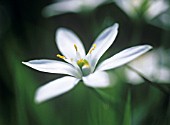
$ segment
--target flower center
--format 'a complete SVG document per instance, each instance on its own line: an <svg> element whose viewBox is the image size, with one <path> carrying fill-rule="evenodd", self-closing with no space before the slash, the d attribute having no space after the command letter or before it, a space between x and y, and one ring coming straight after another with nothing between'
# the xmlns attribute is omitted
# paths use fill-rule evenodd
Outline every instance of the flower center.
<svg viewBox="0 0 170 125"><path fill-rule="evenodd" d="M74 44L74 47L76 51L76 59L70 58L72 59L67 59L66 57L59 54L56 55L57 57L62 59L68 62L73 63L73 61L76 61L76 63L80 68L82 72L83 76L86 76L90 74L91 72L91 68L89 62L85 59L81 58L81 56L78 50L78 48L76 44ZM92 48L90 49L87 55L92 53L95 49L96 48L96 44L93 44Z"/></svg>
<svg viewBox="0 0 170 125"><path fill-rule="evenodd" d="M89 62L85 59L81 58L81 56L79 52L78 53L78 48L76 44L74 44L74 47L76 51L76 59L77 61L76 62L77 64L80 68L82 72L83 76L86 76L90 74L91 72L91 68Z"/></svg>
<svg viewBox="0 0 170 125"><path fill-rule="evenodd" d="M87 60L83 59L81 59L77 61L77 65L81 68L85 65L90 67L90 66Z"/></svg>
<svg viewBox="0 0 170 125"><path fill-rule="evenodd" d="M77 60L77 64L81 69L84 65L85 66L91 67L90 66L89 62L85 59L82 59L78 51L78 48L76 44L74 44L74 48L75 48L78 61ZM95 50L96 46L96 44L94 44L92 48L89 50L88 54L90 54Z"/></svg>

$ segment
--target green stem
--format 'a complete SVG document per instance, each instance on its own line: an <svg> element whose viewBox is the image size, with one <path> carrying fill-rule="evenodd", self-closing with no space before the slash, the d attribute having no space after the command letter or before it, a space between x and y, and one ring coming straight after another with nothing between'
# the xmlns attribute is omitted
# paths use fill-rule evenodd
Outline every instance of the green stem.
<svg viewBox="0 0 170 125"><path fill-rule="evenodd" d="M90 91L92 91L101 101L109 106L109 109L110 107L113 111L117 112L121 112L121 109L118 102L112 98L113 97L109 95L101 90L94 88L88 87Z"/></svg>
<svg viewBox="0 0 170 125"><path fill-rule="evenodd" d="M132 120L132 114L131 110L132 112L131 107L131 88L128 88L126 99L126 101L124 111L124 116L122 125L131 125L132 123L131 124Z"/></svg>
<svg viewBox="0 0 170 125"><path fill-rule="evenodd" d="M88 88L94 93L95 93L96 96L102 101L110 105L115 105L115 102L109 95L98 89L93 88L89 87Z"/></svg>
<svg viewBox="0 0 170 125"><path fill-rule="evenodd" d="M135 69L128 65L126 66L131 70L135 72L148 83L154 87L158 89L164 93L164 94L169 95L170 94L168 90L167 90L163 87L156 83L154 83L145 77L144 76L144 75Z"/></svg>

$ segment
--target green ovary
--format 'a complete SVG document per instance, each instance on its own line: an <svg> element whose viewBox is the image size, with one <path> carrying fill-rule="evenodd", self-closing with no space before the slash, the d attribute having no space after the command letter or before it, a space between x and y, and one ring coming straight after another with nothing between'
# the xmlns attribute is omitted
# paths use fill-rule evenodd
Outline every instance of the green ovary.
<svg viewBox="0 0 170 125"><path fill-rule="evenodd" d="M81 59L77 61L78 66L81 68L84 66L90 66L87 60L83 59Z"/></svg>
<svg viewBox="0 0 170 125"><path fill-rule="evenodd" d="M84 76L86 76L90 74L91 72L90 66L87 60L83 59L81 59L77 61L78 66L81 68L83 75Z"/></svg>

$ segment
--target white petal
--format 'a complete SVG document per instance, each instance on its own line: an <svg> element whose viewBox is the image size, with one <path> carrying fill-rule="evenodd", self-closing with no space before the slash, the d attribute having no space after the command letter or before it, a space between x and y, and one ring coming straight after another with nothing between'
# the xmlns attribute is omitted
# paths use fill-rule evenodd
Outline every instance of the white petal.
<svg viewBox="0 0 170 125"><path fill-rule="evenodd" d="M157 77L156 74L159 74L160 69L159 67L159 63L160 59L159 57L160 53L156 53L158 52L155 50L150 52L149 52L130 62L128 65L139 72L144 75L144 77L152 81L155 80L152 78ZM128 75L126 76L131 80L128 80L132 83L142 83L143 81L137 73L132 70L128 68L127 67L127 71L126 71Z"/></svg>
<svg viewBox="0 0 170 125"><path fill-rule="evenodd" d="M85 77L83 77L83 81L85 84L86 85L90 87L96 87L101 88L110 86L110 82L111 84L109 77L108 73L107 73L103 71L96 71L98 72L94 72L94 73L89 75Z"/></svg>
<svg viewBox="0 0 170 125"><path fill-rule="evenodd" d="M30 67L39 71L44 72L62 74L66 74L77 77L78 78L82 77L81 76L81 73L76 70L76 68L75 68L71 65L67 63L59 61L51 60L42 59L40 60L32 60L28 62L21 62L24 64Z"/></svg>
<svg viewBox="0 0 170 125"><path fill-rule="evenodd" d="M131 84L136 85L143 83L144 81L137 73L129 69L125 69L125 73L127 80L127 82Z"/></svg>
<svg viewBox="0 0 170 125"><path fill-rule="evenodd" d="M76 13L81 11L85 9L92 10L96 8L98 6L106 2L109 2L105 0L61 0L57 2L50 5L49 5L43 9L42 14L46 17L48 17L58 15L65 13L71 12Z"/></svg>
<svg viewBox="0 0 170 125"><path fill-rule="evenodd" d="M170 83L170 69L169 69L166 67L160 67L159 71L156 73L155 74L156 79L155 77L156 80L154 81L159 81L161 83Z"/></svg>
<svg viewBox="0 0 170 125"><path fill-rule="evenodd" d="M79 12L83 3L83 1L77 0L66 0L68 1L64 0L66 1L60 1L56 3L51 4L47 6L43 9L42 14L46 17L55 16L53 15L58 15L69 12Z"/></svg>
<svg viewBox="0 0 170 125"><path fill-rule="evenodd" d="M157 0L152 2L151 3L151 4L148 10L147 11L147 16L146 14L147 18L151 19L166 11L169 7L168 2L167 4L165 0Z"/></svg>
<svg viewBox="0 0 170 125"><path fill-rule="evenodd" d="M89 9L94 9L98 6L100 6L100 5L108 2L109 4L109 1L105 0L80 0L83 1L84 5L84 7L87 7Z"/></svg>
<svg viewBox="0 0 170 125"><path fill-rule="evenodd" d="M40 103L47 100L60 95L65 93L66 92L70 90L78 83L79 79L73 77L67 76L53 81L52 81L41 87L36 91L35 100L38 103Z"/></svg>
<svg viewBox="0 0 170 125"><path fill-rule="evenodd" d="M115 55L108 59L107 59L100 64L99 65L96 70L106 70L115 68L125 64L133 60L143 54L150 50L152 47L149 45L142 45L140 46L132 47L124 50Z"/></svg>
<svg viewBox="0 0 170 125"><path fill-rule="evenodd" d="M127 65L131 66L134 69L138 71L146 77L144 78L150 79L148 80L154 81L160 83L166 83L170 82L170 69L164 65L161 64L166 64L166 62L169 62L169 58L168 60L169 55L168 51L166 51L161 48L160 49L149 52L146 54L132 61ZM132 70L128 69L127 68L126 72L127 78L130 82L130 83L134 84L141 83L143 82L138 74Z"/></svg>
<svg viewBox="0 0 170 125"><path fill-rule="evenodd" d="M97 63L100 58L110 46L111 46L115 39L117 35L118 31L118 25L117 23L112 26L104 30L95 41L94 44L96 44L96 47L94 51L93 50L91 54L88 54L89 57L90 55L90 59L89 61L91 65L92 69L92 71L93 71ZM88 56L87 59L89 59Z"/></svg>
<svg viewBox="0 0 170 125"><path fill-rule="evenodd" d="M79 51L80 55L82 58L85 57L85 50L83 45L79 38L71 31L65 28L61 28L57 30L56 35L56 42L58 47L61 52L66 58L71 59L71 58L75 59L77 58L76 49L75 50L74 45L75 43L78 49L78 53Z"/></svg>
<svg viewBox="0 0 170 125"><path fill-rule="evenodd" d="M135 9L136 10L137 7L138 9L139 4L140 6L142 1L138 0L134 1L134 2L131 0L115 0L115 2L119 7L120 8L128 15L130 16L134 16L136 13Z"/></svg>

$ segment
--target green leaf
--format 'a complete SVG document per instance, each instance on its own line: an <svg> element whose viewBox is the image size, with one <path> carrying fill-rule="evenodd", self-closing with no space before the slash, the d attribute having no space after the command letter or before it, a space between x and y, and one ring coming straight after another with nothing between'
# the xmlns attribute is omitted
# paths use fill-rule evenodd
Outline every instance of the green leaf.
<svg viewBox="0 0 170 125"><path fill-rule="evenodd" d="M132 125L131 122L131 90L129 89L128 91L127 98L125 106L124 114L123 123L122 125Z"/></svg>

